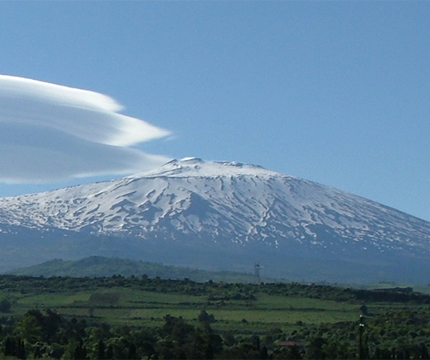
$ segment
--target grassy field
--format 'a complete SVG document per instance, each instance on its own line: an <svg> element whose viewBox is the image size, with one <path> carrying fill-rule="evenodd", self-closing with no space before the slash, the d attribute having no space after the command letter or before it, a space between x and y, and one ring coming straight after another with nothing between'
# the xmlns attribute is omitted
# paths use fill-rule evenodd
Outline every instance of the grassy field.
<svg viewBox="0 0 430 360"><path fill-rule="evenodd" d="M0 297L6 295L10 298L14 298L12 312L17 315L24 314L28 309L35 308L43 310L48 308L64 315L77 318L88 317L97 321L117 325L158 327L162 325L164 316L169 315L182 318L193 323L197 323L197 318L201 310L205 310L214 316L217 321L212 325L215 329L240 333L249 332L258 333L277 328L284 330L293 328L300 322L308 324L329 323L356 320L359 315L359 305L328 300L272 295L261 293L255 293L255 300L209 301L207 296L196 296L183 294L143 291L118 287L109 289L97 289L90 291L32 294L10 293L4 294L0 293Z"/></svg>
<svg viewBox="0 0 430 360"><path fill-rule="evenodd" d="M173 281L129 279L121 277L101 279L45 278L34 278L6 277L0 281L0 298L8 298L12 304L9 315L18 316L25 314L29 309L52 310L69 318L73 317L111 325L154 328L162 326L166 315L180 317L197 326L199 313L204 310L217 320L212 324L214 329L225 332L262 334L273 329L280 329L287 332L305 325L331 324L358 320L363 302L350 298L351 294L345 295L345 289L315 286L290 285L267 285L263 287L246 284L238 285L223 283L200 284L188 281L178 282ZM413 302L382 302L368 301L366 305L370 314L384 314L387 310L418 309L420 305ZM152 287L155 291L147 291ZM330 292L332 297L327 297Z"/></svg>

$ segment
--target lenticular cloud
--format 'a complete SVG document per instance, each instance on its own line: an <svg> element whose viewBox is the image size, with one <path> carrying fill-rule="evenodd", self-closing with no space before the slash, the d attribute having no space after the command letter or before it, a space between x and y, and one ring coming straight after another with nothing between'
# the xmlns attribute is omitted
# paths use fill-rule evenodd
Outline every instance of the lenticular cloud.
<svg viewBox="0 0 430 360"><path fill-rule="evenodd" d="M95 92L67 87L19 77L0 75L0 181L9 182L35 182L59 180L74 177L109 174L123 174L141 171L161 164L166 161L166 157L146 154L129 146L166 136L170 133L144 121L117 113L123 108L116 101L109 97Z"/></svg>

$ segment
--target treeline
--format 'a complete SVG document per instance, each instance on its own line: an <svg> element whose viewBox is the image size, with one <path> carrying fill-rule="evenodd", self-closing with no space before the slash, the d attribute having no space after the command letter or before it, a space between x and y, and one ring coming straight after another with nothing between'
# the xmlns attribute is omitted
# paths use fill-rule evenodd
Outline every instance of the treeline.
<svg viewBox="0 0 430 360"><path fill-rule="evenodd" d="M165 316L163 325L157 328L114 326L104 323L98 323L92 318L83 319L68 318L48 309L43 312L34 308L17 319L5 317L0 318L0 358L21 359L154 359L357 359L429 359L429 352L430 318L428 310L411 312L405 311L395 312L367 319L364 327L360 327L358 321L310 326L303 325L290 333L285 333L280 329L271 329L266 335L260 336L253 335L237 337L228 332L221 333L213 330L210 324L217 320L210 314L203 310L197 315L198 325L192 325L180 317Z"/></svg>
<svg viewBox="0 0 430 360"><path fill-rule="evenodd" d="M37 359L41 358L64 359L236 359L240 358L253 359L263 359L276 358L276 352L262 344L259 336L251 336L247 338L236 339L232 334L218 334L211 328L210 323L216 321L213 316L202 310L198 316L199 326L193 326L180 317L174 317L167 314L164 318L164 325L156 329L140 328L130 328L126 326L114 326L104 323L99 324L89 319L79 321L75 318L67 319L63 316L47 309L44 313L33 308L16 321L4 317L0 319L1 325L0 337L1 341L1 347L0 356L22 359Z"/></svg>
<svg viewBox="0 0 430 360"><path fill-rule="evenodd" d="M390 302L403 303L430 304L430 295L415 292L410 288L394 288L382 290L367 290L325 285L293 283L262 283L258 284L215 282L211 280L203 283L192 281L188 279L176 280L161 279L160 277L151 278L145 275L138 277L134 276L126 277L119 275L95 278L85 277L68 277L54 276L49 278L11 275L0 275L0 291L4 292L39 293L60 292L70 290L82 290L105 289L116 287L122 287L145 291L149 291L165 293L177 293L200 296L207 296L209 300L247 299L252 300L257 293L265 293L271 295L276 295L342 301L348 301L360 303L371 302Z"/></svg>

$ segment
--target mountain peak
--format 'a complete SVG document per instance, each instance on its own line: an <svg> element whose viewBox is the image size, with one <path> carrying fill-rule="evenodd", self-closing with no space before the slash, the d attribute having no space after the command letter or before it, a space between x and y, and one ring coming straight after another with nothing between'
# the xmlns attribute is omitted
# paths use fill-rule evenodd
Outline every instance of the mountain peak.
<svg viewBox="0 0 430 360"><path fill-rule="evenodd" d="M165 164L163 166L171 164L181 164L179 163L186 164L201 164L205 162L205 161L200 158L196 157L185 157L181 159L177 159L175 158L171 160Z"/></svg>
<svg viewBox="0 0 430 360"><path fill-rule="evenodd" d="M212 161L205 161L200 158L194 157L187 157L180 159L173 159L159 168L147 171L130 176L132 178L150 177L151 178L160 176L175 177L206 177L221 176L223 177L244 175L257 176L273 176L277 175L282 176L286 176L276 172L268 170L258 165L245 164L240 162Z"/></svg>
<svg viewBox="0 0 430 360"><path fill-rule="evenodd" d="M204 163L204 160L200 159L202 158L194 157L185 157L178 161L185 163Z"/></svg>

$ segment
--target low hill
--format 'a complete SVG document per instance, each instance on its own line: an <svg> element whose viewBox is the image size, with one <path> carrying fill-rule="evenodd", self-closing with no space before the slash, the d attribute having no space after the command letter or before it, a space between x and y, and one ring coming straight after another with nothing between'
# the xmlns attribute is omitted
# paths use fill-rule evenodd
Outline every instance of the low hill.
<svg viewBox="0 0 430 360"><path fill-rule="evenodd" d="M93 256L74 261L66 261L59 259L48 261L37 265L21 268L8 272L15 275L40 276L49 277L53 276L92 277L108 277L113 275L132 276L139 276L146 275L151 278L159 277L163 279L177 279L179 280L187 278L193 281L200 282L204 282L210 280L217 281L247 283L255 282L255 276L249 273L230 272L224 271L220 272L199 270L185 267L173 266L127 259Z"/></svg>

